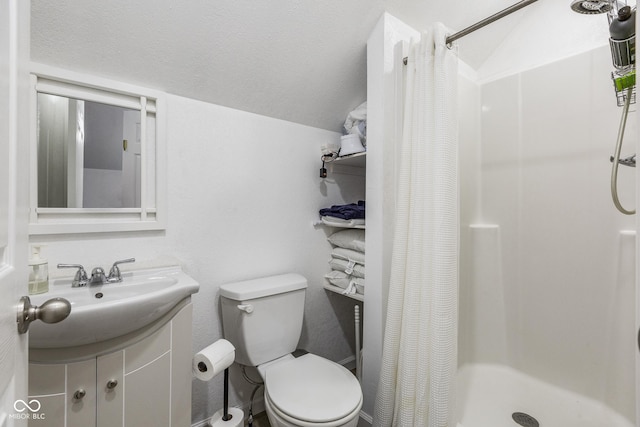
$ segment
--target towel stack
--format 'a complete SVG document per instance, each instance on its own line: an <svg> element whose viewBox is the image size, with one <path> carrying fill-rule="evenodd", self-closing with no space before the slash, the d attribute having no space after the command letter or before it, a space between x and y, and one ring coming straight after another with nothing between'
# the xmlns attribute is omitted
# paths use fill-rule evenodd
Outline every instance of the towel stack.
<svg viewBox="0 0 640 427"><path fill-rule="evenodd" d="M334 226L343 227L364 226L365 222L365 201L358 201L357 203L353 203L342 205L334 205L329 208L320 209L319 213L323 222L329 225Z"/></svg>
<svg viewBox="0 0 640 427"><path fill-rule="evenodd" d="M332 284L344 289L343 294L353 294L355 293L364 294L365 262L365 231L361 229L347 229L336 232L328 237L329 242L334 246L329 263L333 270L324 277Z"/></svg>

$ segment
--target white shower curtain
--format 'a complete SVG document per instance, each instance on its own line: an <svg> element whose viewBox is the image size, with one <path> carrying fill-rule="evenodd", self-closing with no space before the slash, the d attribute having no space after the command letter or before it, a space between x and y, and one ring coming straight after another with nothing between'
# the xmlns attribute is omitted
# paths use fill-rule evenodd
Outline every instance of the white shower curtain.
<svg viewBox="0 0 640 427"><path fill-rule="evenodd" d="M375 409L374 426L455 427L453 419L455 377L457 365L458 247L459 236L457 166L457 54L446 46L446 30L442 24L436 24L416 43L412 43L407 66L407 82L394 241L387 315L381 372Z"/></svg>

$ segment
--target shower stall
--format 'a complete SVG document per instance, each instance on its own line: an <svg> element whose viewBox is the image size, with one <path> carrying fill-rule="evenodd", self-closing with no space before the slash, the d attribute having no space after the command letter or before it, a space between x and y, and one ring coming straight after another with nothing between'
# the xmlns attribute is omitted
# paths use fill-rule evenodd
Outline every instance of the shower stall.
<svg viewBox="0 0 640 427"><path fill-rule="evenodd" d="M470 154L461 150L461 155L475 156L477 169L462 170L467 192L478 191L477 200L461 197L466 206L461 233L460 325L458 394L461 425L466 426L515 425L498 423L505 417L517 419L520 412L538 420L539 425L633 427L636 419L635 367L636 347L635 337L636 283L635 218L620 214L609 200L610 158L620 113L612 94L608 45L567 58L486 83L479 86L479 101L481 106L479 151ZM628 204L635 205L635 168L619 169L619 195ZM638 132L635 116L627 122L628 146L634 151ZM520 416L526 426L530 426L525 415Z"/></svg>
<svg viewBox="0 0 640 427"><path fill-rule="evenodd" d="M617 103L615 78L635 71L635 66L613 67L612 58L613 47L604 40L601 46L504 76L482 81L476 91L480 108L478 148L467 145L460 150L471 168L462 170L462 209L458 395L458 418L462 426L586 426L631 427L637 425L636 326L636 218L620 213L611 202L612 178L617 181L615 197L635 207L637 181L634 168L620 167L612 177L610 158L615 151L634 156L639 135L633 101ZM596 4L604 8L611 2L580 2L581 7ZM627 93L635 96L635 87L629 86ZM611 21L597 17L605 27ZM621 130L621 112L625 123Z"/></svg>
<svg viewBox="0 0 640 427"><path fill-rule="evenodd" d="M640 427L638 395L638 296L636 232L638 227L634 216L621 214L611 201L612 157L616 148L623 108L618 104L611 47L606 35L600 43L533 64L522 59L522 67L512 66L524 49L536 55L545 49L533 46L538 41L529 22L524 21L521 31L512 31L509 41L498 47L486 66L498 71L481 74L462 64L459 78L460 264L457 398L456 409L457 427L548 427ZM368 222L367 235L384 243L378 248L367 249L368 259L379 260L380 290L370 282L365 302L367 323L384 322L388 252L384 249L392 238L385 224L392 219L394 203L389 176L396 174L394 142L401 129L403 63L407 42L420 33L392 16L386 14L368 42L369 124L367 195L369 206L376 206L382 214ZM376 384L378 332L365 326L364 380L365 412L370 412ZM634 167L618 167L617 195L626 207L633 208L640 188ZM630 102L619 159L634 157L640 133L635 103ZM563 4L571 19L597 20L608 34L606 15L580 17L572 12L576 2ZM554 22L541 22L549 2L540 2L531 13L541 32ZM607 6L611 2L588 2L585 7ZM375 150L377 137L383 149Z"/></svg>

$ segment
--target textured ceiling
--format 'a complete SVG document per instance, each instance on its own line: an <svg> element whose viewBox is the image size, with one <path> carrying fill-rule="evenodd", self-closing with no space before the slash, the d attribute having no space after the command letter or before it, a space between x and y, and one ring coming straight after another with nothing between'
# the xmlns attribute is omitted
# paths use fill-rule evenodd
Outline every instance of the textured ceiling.
<svg viewBox="0 0 640 427"><path fill-rule="evenodd" d="M457 31L512 4L516 0L464 0L446 1L424 0L267 0L112 0L97 2L82 0L31 0L31 54L34 61L159 89L170 93L320 128L339 131L347 113L366 99L366 40L383 12L387 11L417 29L424 28L431 22L440 21ZM542 0L460 41L460 58L477 69L531 9L542 7L547 2L570 2L566 0Z"/></svg>

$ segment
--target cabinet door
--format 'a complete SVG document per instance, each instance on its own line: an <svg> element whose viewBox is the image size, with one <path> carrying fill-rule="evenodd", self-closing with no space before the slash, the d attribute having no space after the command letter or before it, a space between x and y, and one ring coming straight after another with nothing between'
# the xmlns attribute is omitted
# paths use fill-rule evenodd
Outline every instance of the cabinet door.
<svg viewBox="0 0 640 427"><path fill-rule="evenodd" d="M71 363L67 365L67 386L66 390L67 412L67 427L91 427L96 425L96 359L91 359L86 361Z"/></svg>
<svg viewBox="0 0 640 427"><path fill-rule="evenodd" d="M192 307L190 303L172 321L151 335L125 349L84 361L67 364L30 364L29 371L30 376L29 389L30 398L38 399L43 407L39 412L44 417L29 420L29 427L189 427L191 407L191 346Z"/></svg>
<svg viewBox="0 0 640 427"><path fill-rule="evenodd" d="M167 324L157 332L141 341L124 350L125 358L124 367L124 416L126 427L150 426L157 427L170 427L171 390L171 349L171 325Z"/></svg>
<svg viewBox="0 0 640 427"><path fill-rule="evenodd" d="M125 408L126 427L141 426L170 427L170 405L171 401L170 388L170 351L161 357L139 369L129 373L125 377L125 393L126 397Z"/></svg>
<svg viewBox="0 0 640 427"><path fill-rule="evenodd" d="M28 422L28 427L64 427L65 419L65 401L66 397L65 384L66 367L62 364L29 364L29 402L35 399L40 403L40 408L37 413L39 417L31 417Z"/></svg>
<svg viewBox="0 0 640 427"><path fill-rule="evenodd" d="M118 351L97 358L97 386L96 390L97 396L97 404L96 413L97 427L123 427L124 395L123 375L124 357L124 351Z"/></svg>

